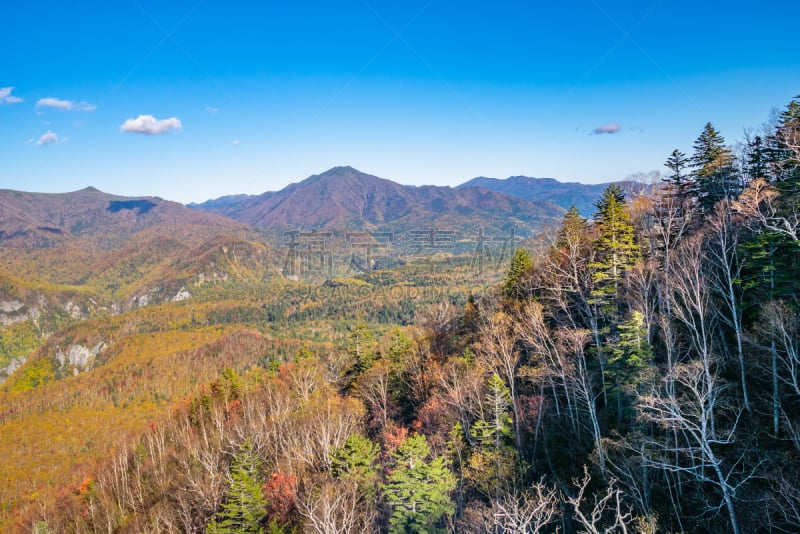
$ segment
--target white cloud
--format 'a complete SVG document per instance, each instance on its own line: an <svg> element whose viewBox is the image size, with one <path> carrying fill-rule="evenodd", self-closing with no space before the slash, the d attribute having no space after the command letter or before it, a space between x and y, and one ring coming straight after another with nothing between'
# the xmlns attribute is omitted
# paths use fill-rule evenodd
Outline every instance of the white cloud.
<svg viewBox="0 0 800 534"><path fill-rule="evenodd" d="M35 107L38 108L49 107L64 111L74 110L87 112L96 109L96 106L85 101L77 102L51 97L46 97L38 100Z"/></svg>
<svg viewBox="0 0 800 534"><path fill-rule="evenodd" d="M76 103L75 109L79 111L82 111L87 112L95 110L97 106L84 101L83 101Z"/></svg>
<svg viewBox="0 0 800 534"><path fill-rule="evenodd" d="M592 130L592 135L605 134L616 134L622 129L621 125L615 122L605 124L596 128Z"/></svg>
<svg viewBox="0 0 800 534"><path fill-rule="evenodd" d="M11 93L15 87L5 87L0 89L0 104L14 104L19 103L23 101L23 99L15 96L12 96Z"/></svg>
<svg viewBox="0 0 800 534"><path fill-rule="evenodd" d="M172 130L178 131L182 129L182 125L179 119L174 117L161 120L156 119L153 115L140 115L135 119L128 118L120 127L123 132L134 133L138 133L148 135L156 135L166 133Z"/></svg>
<svg viewBox="0 0 800 534"><path fill-rule="evenodd" d="M36 145L48 145L66 141L66 138L61 139L57 134L49 130L36 141Z"/></svg>
<svg viewBox="0 0 800 534"><path fill-rule="evenodd" d="M237 146L238 146L240 142L239 141L238 139L232 141L232 145Z"/></svg>
<svg viewBox="0 0 800 534"><path fill-rule="evenodd" d="M220 110L219 108L211 106L209 106L205 108L205 111L211 114L215 114L219 112Z"/></svg>

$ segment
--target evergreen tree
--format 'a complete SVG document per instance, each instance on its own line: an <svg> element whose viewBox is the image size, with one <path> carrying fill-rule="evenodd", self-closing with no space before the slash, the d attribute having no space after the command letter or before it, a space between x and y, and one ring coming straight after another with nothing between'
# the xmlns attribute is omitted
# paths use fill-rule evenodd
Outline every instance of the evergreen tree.
<svg viewBox="0 0 800 534"><path fill-rule="evenodd" d="M588 232L587 220L581 216L577 208L573 204L564 216L562 220L562 224L556 236L556 247L560 249L570 248L573 244L580 243L585 240Z"/></svg>
<svg viewBox="0 0 800 534"><path fill-rule="evenodd" d="M220 510L207 527L208 534L232 534L236 533L259 534L265 532L262 523L265 517L267 502L263 495L260 480L260 460L247 439L241 446L232 463L229 476L230 483L225 500Z"/></svg>
<svg viewBox="0 0 800 534"><path fill-rule="evenodd" d="M494 373L487 382L487 393L485 399L485 411L489 419L477 419L470 429L470 434L475 441L476 445L469 459L469 477L479 490L491 498L497 498L502 491L510 489L515 484L518 459L517 452L513 445L514 437L513 419L510 412L511 398L509 388L498 374Z"/></svg>
<svg viewBox="0 0 800 534"><path fill-rule="evenodd" d="M363 321L351 326L349 340L349 355L354 358L354 364L353 371L356 376L368 370L374 364L373 343L373 336L367 325Z"/></svg>
<svg viewBox="0 0 800 534"><path fill-rule="evenodd" d="M443 457L437 457L427 461L431 453L425 435L416 434L407 438L393 454L396 466L390 472L383 487L386 502L392 509L389 524L391 533L430 532L443 515L454 513L455 507L449 494L455 487L456 482Z"/></svg>
<svg viewBox="0 0 800 534"><path fill-rule="evenodd" d="M522 300L527 294L524 287L524 283L525 277L529 274L532 269L532 261L529 253L525 250L520 248L516 250L514 257L513 257L502 287L503 294L510 299Z"/></svg>
<svg viewBox="0 0 800 534"><path fill-rule="evenodd" d="M677 199L682 203L694 193L694 184L686 171L690 161L683 152L675 148L664 164L670 170L670 174L663 180L667 183L667 194Z"/></svg>
<svg viewBox="0 0 800 534"><path fill-rule="evenodd" d="M748 178L752 180L758 178L767 179L769 172L769 149L760 136L756 136L753 140L748 143L748 148L746 168Z"/></svg>
<svg viewBox="0 0 800 534"><path fill-rule="evenodd" d="M615 318L620 302L619 295L621 283L624 274L634 263L639 255L639 248L634 239L634 229L624 202L624 195L616 184L607 187L597 204L596 223L600 228L600 234L595 244L596 260L590 264L596 286L591 296L605 313Z"/></svg>
<svg viewBox="0 0 800 534"><path fill-rule="evenodd" d="M769 158L773 174L776 179L776 184L782 192L786 192L785 182L795 182L798 178L798 171L800 171L800 96L792 100L786 108L781 112L775 132L769 139ZM795 189L794 193L799 192Z"/></svg>
<svg viewBox="0 0 800 534"><path fill-rule="evenodd" d="M754 309L766 300L781 299L791 300L797 294L800 284L800 246L788 233L760 227L753 229L743 245L745 259L743 273L746 305ZM767 166L765 173L780 193L777 202L776 219L784 222L776 223L775 227L791 227L800 217L800 100L794 99L781 114L774 133L770 136L764 149Z"/></svg>
<svg viewBox="0 0 800 534"><path fill-rule="evenodd" d="M726 147L724 137L708 122L703 131L693 145L694 153L691 159L694 177L696 184L695 189L698 202L703 213L710 213L718 201L724 198L734 196L739 193L739 181L734 165L733 153Z"/></svg>
<svg viewBox="0 0 800 534"><path fill-rule="evenodd" d="M380 453L380 447L368 438L359 433L351 433L343 446L335 450L332 455L332 472L335 477L353 481L357 484L360 494L372 501L376 498L376 486L378 479L378 471L374 465Z"/></svg>
<svg viewBox="0 0 800 534"><path fill-rule="evenodd" d="M491 419L487 420L480 419L475 422L470 430L470 434L481 444L497 451L504 445L510 444L513 439L512 419L509 410L511 403L509 388L498 374L494 373L489 379L487 383L486 407Z"/></svg>
<svg viewBox="0 0 800 534"><path fill-rule="evenodd" d="M618 421L622 420L626 410L630 409L631 405L630 398L647 393L646 385L652 382L654 375L652 364L652 348L647 341L647 331L644 325L644 317L639 311L633 311L630 320L620 325L618 329L619 333L618 339L613 347L608 361L609 369L608 374L612 382L611 394L616 400Z"/></svg>

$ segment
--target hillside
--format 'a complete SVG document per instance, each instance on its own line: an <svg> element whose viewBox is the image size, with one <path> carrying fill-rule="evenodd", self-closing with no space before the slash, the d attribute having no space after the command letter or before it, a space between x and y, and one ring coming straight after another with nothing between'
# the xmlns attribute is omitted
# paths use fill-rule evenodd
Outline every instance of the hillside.
<svg viewBox="0 0 800 534"><path fill-rule="evenodd" d="M611 183L589 184L574 182L561 182L552 178L538 178L523 176L513 176L505 179L478 177L458 186L457 189L462 190L475 187L483 188L524 199L553 203L567 210L574 205L584 217L591 217L596 210L595 204L603 192ZM641 185L628 181L616 182L625 191L641 191Z"/></svg>
<svg viewBox="0 0 800 534"><path fill-rule="evenodd" d="M260 279L280 265L280 258L249 227L219 216L203 213L157 198L131 198L105 194L91 187L74 193L44 194L0 190L0 363L0 383L25 362L28 355L59 329L91 318L107 316L153 304L190 299L213 290L214 286Z"/></svg>
<svg viewBox="0 0 800 534"><path fill-rule="evenodd" d="M552 203L517 198L481 188L459 189L436 186L405 186L361 172L350 167L336 167L278 191L265 193L256 197L237 196L227 197L191 206L197 209L229 216L238 221L261 227L372 230L401 231L434 225L455 230L476 230L481 227L495 230L516 227L519 233L530 233L544 224L557 221L564 211Z"/></svg>
<svg viewBox="0 0 800 534"><path fill-rule="evenodd" d="M123 244L131 235L154 226L173 225L177 228L186 225L195 228L203 226L218 229L230 229L238 226L222 218L188 209L180 204L155 197L125 197L103 193L94 188L90 187L79 191L60 194L33 193L0 189L0 246L9 246L23 248L45 248L72 242L93 247L112 248ZM174 237L186 237L185 231Z"/></svg>

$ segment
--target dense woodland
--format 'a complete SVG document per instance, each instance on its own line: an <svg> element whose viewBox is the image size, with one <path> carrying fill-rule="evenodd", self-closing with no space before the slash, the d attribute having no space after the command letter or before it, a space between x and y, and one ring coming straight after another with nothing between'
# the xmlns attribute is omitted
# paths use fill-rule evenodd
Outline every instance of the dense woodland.
<svg viewBox="0 0 800 534"><path fill-rule="evenodd" d="M800 173L800 100L794 99L770 125L732 150L711 123L704 127L688 155L677 149L667 156L664 180L627 199L615 185L605 190L592 221L571 210L548 242L532 251L518 250L503 281L493 290L462 301L455 298L414 310L413 326L399 326L413 311L396 304L384 317L362 301L361 318L306 343L283 341L280 356L266 331L233 332L232 322L274 323L287 309L225 305L224 310L171 312L187 336L202 336L209 350L191 352L169 335L173 366L215 357L215 376L194 378L194 392L166 404L170 409L114 447L51 500L28 506L15 524L22 530L38 532L487 532L795 532L800 530ZM319 314L296 317L281 327L350 312L320 308ZM153 341L151 356L158 356L157 335L140 334ZM0 426L13 424L18 415L6 413ZM123 381L124 366L106 379ZM134 328L120 317L117 329Z"/></svg>

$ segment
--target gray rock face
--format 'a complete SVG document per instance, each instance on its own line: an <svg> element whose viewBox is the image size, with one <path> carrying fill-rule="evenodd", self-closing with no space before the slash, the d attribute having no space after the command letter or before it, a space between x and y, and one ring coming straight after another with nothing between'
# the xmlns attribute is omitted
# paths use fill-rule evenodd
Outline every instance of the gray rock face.
<svg viewBox="0 0 800 534"><path fill-rule="evenodd" d="M0 301L0 326L7 326L12 324L26 321L30 319L36 320L41 313L39 308L35 307L30 307L26 309L26 305L20 301L12 300L7 301Z"/></svg>
<svg viewBox="0 0 800 534"><path fill-rule="evenodd" d="M12 358L6 367L0 368L0 385L26 362L26 358L22 357Z"/></svg>
<svg viewBox="0 0 800 534"><path fill-rule="evenodd" d="M184 287L181 287L177 294L170 300L173 302L177 302L187 300L192 297L191 293Z"/></svg>
<svg viewBox="0 0 800 534"><path fill-rule="evenodd" d="M0 301L0 312L7 313L12 313L17 311L24 307L24 303L14 300L10 301Z"/></svg>
<svg viewBox="0 0 800 534"><path fill-rule="evenodd" d="M62 366L69 365L74 368L74 374L91 369L95 361L97 355L104 350L107 346L104 342L100 342L90 349L81 345L73 345L68 348L66 353L60 350L56 353L56 358Z"/></svg>

